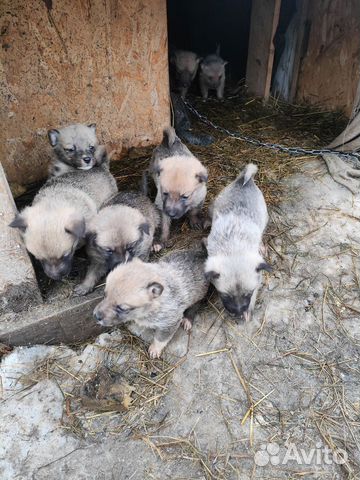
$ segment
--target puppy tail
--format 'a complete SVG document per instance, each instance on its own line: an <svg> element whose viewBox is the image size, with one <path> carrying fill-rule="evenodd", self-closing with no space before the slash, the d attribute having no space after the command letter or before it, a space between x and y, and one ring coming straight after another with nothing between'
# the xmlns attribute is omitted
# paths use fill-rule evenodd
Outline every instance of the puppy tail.
<svg viewBox="0 0 360 480"><path fill-rule="evenodd" d="M251 163L247 165L246 166L240 174L236 181L238 181L243 185L241 186L245 186L250 179L254 177L258 170L257 166Z"/></svg>
<svg viewBox="0 0 360 480"><path fill-rule="evenodd" d="M163 146L164 146L170 149L178 138L176 134L175 130L173 127L169 126L170 127L166 127L163 132L163 140L162 142Z"/></svg>

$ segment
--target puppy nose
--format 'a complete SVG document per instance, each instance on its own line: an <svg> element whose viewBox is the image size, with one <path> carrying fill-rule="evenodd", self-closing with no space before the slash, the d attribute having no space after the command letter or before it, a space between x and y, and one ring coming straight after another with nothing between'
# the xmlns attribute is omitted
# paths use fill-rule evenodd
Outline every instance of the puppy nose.
<svg viewBox="0 0 360 480"><path fill-rule="evenodd" d="M83 160L86 164L89 164L91 161L91 157L84 157Z"/></svg>
<svg viewBox="0 0 360 480"><path fill-rule="evenodd" d="M94 313L93 314L98 324L99 323L101 322L103 318L103 314L102 313L98 311L94 311Z"/></svg>
<svg viewBox="0 0 360 480"><path fill-rule="evenodd" d="M169 214L168 215L172 218L176 217L176 212L172 211L171 211L167 213Z"/></svg>

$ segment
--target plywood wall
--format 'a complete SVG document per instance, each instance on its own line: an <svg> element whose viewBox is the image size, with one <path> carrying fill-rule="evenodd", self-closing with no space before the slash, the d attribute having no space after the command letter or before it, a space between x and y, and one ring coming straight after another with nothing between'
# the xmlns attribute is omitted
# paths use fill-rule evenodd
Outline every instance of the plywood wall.
<svg viewBox="0 0 360 480"><path fill-rule="evenodd" d="M350 116L360 76L360 0L316 0L309 3L308 18L311 24L307 53L303 60L299 74L296 101L318 104L333 109L343 109Z"/></svg>
<svg viewBox="0 0 360 480"><path fill-rule="evenodd" d="M119 151L122 147L152 145L160 140L162 130L169 120L167 38L166 0L3 0L0 7L1 59L0 79L1 107L1 120L0 157L10 181L26 184L42 177L46 174L50 151L46 136L47 129L72 123L97 122L100 139Z"/></svg>

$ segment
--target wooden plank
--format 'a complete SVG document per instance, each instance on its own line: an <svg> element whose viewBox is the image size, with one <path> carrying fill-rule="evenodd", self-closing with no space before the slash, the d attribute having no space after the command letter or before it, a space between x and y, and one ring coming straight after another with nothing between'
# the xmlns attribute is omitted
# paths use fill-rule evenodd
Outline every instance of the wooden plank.
<svg viewBox="0 0 360 480"><path fill-rule="evenodd" d="M359 40L360 36L360 0L329 0L327 1L315 1L309 2L308 11L308 18L311 23L309 35L307 52L301 64L296 94L296 102L312 104L335 110L344 108L345 114L351 116L360 76Z"/></svg>
<svg viewBox="0 0 360 480"><path fill-rule="evenodd" d="M32 264L20 237L19 231L8 226L13 219L17 210L2 166L0 162L0 315L10 312L18 312L28 308L41 302L41 298Z"/></svg>
<svg viewBox="0 0 360 480"><path fill-rule="evenodd" d="M289 99L288 100L291 104L295 98L298 81L300 67L302 59L306 52L304 50L304 44L307 18L308 8L308 0L297 0L297 8L299 11L299 22L298 33L296 41L295 51L294 62L291 80Z"/></svg>
<svg viewBox="0 0 360 480"><path fill-rule="evenodd" d="M246 83L250 94L268 99L270 91L274 54L275 50L273 40L278 24L281 4L281 0L253 0L252 5L250 33L246 77Z"/></svg>
<svg viewBox="0 0 360 480"><path fill-rule="evenodd" d="M70 344L83 341L106 330L95 323L93 316L93 310L103 297L102 293L98 291L86 297L74 297L50 302L34 308L27 312L22 312L18 314L8 314L3 317L0 323L0 342L12 346L26 346L36 344L58 344L63 343Z"/></svg>

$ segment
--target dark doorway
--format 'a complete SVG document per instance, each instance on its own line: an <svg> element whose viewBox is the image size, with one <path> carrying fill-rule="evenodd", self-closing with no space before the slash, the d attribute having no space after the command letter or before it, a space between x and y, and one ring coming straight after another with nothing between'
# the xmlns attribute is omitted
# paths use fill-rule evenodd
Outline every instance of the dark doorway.
<svg viewBox="0 0 360 480"><path fill-rule="evenodd" d="M229 62L227 66L227 83L234 83L245 77L248 48L251 8L251 0L168 0L168 21L169 43L170 47L194 51L201 57L215 52L217 44L221 44L221 57Z"/></svg>

